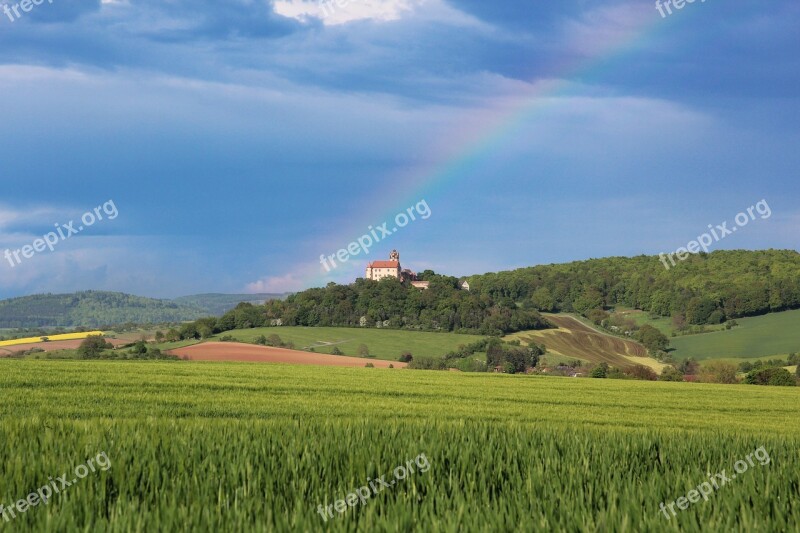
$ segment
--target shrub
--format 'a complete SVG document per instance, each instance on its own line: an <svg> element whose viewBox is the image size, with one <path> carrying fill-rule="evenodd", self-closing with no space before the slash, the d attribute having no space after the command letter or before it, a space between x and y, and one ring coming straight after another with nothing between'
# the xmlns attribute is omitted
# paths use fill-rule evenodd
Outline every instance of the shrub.
<svg viewBox="0 0 800 533"><path fill-rule="evenodd" d="M99 357L103 350L113 348L113 345L107 342L103 336L99 335L92 335L85 338L80 345L78 349L78 354L85 359L94 359Z"/></svg>
<svg viewBox="0 0 800 533"><path fill-rule="evenodd" d="M658 377L659 381L668 381L683 382L683 374L677 369L673 366L668 366L663 369L661 375Z"/></svg>
<svg viewBox="0 0 800 533"><path fill-rule="evenodd" d="M394 365L390 363L388 366L388 368L393 369L394 367Z"/></svg>
<svg viewBox="0 0 800 533"><path fill-rule="evenodd" d="M708 383L731 384L737 383L736 373L738 369L733 365L717 361L712 361L702 366L699 371L698 381Z"/></svg>
<svg viewBox="0 0 800 533"><path fill-rule="evenodd" d="M255 344L266 346L267 342L267 338L263 335L260 335L254 340Z"/></svg>
<svg viewBox="0 0 800 533"><path fill-rule="evenodd" d="M654 327L649 325L643 325L638 331L634 337L640 342L652 353L666 350L670 343L669 338Z"/></svg>
<svg viewBox="0 0 800 533"><path fill-rule="evenodd" d="M590 377L595 378L603 379L607 377L609 368L609 364L602 362L596 367L591 371Z"/></svg>
<svg viewBox="0 0 800 533"><path fill-rule="evenodd" d="M407 363L412 361L413 360L413 356L410 352L406 351L401 354L398 361Z"/></svg>
<svg viewBox="0 0 800 533"><path fill-rule="evenodd" d="M374 368L374 364L370 362L368 362L365 366L365 368Z"/></svg>
<svg viewBox="0 0 800 533"><path fill-rule="evenodd" d="M658 376L653 369L642 365L636 365L624 371L625 373L635 379L640 380L656 381L658 378Z"/></svg>
<svg viewBox="0 0 800 533"><path fill-rule="evenodd" d="M339 356L344 355L342 351L336 346L335 345L331 352L332 356L333 355Z"/></svg>
<svg viewBox="0 0 800 533"><path fill-rule="evenodd" d="M443 360L428 356L422 356L414 359L409 363L408 367L409 369L430 370L447 370L447 365Z"/></svg>
<svg viewBox="0 0 800 533"><path fill-rule="evenodd" d="M219 338L220 343L221 342L237 342L237 339L231 335L224 335Z"/></svg>
<svg viewBox="0 0 800 533"><path fill-rule="evenodd" d="M754 370L747 374L744 380L744 383L755 385L784 386L796 386L795 378L784 368L765 368L758 370Z"/></svg>
<svg viewBox="0 0 800 533"><path fill-rule="evenodd" d="M267 339L267 344L268 346L277 347L281 347L283 346L283 342L279 335L275 334L271 334Z"/></svg>
<svg viewBox="0 0 800 533"><path fill-rule="evenodd" d="M369 357L370 353L368 348L365 344L361 344L358 348L358 355L361 357Z"/></svg>

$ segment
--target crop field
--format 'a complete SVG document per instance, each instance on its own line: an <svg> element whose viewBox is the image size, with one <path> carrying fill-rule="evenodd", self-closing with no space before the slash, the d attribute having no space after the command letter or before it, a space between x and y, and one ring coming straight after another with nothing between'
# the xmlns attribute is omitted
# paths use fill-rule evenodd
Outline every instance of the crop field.
<svg viewBox="0 0 800 533"><path fill-rule="evenodd" d="M552 531L792 531L800 521L800 424L797 389L435 372L236 363L65 361L4 360L0 360L0 386L4 403L0 424L0 446L0 503L7 507L66 472L68 483L75 466L104 452L111 468L89 473L49 500L0 525L15 531ZM708 479L708 473L732 472L735 463L762 446L770 461L756 462L737 478L668 519L660 511L661 501L668 505ZM364 487L368 498L339 505L335 502ZM343 509L324 519L328 504ZM405 480L396 472L404 464ZM384 476L387 486L374 482Z"/></svg>
<svg viewBox="0 0 800 533"><path fill-rule="evenodd" d="M42 338L46 338L50 341L58 341L81 340L92 335L104 335L103 331L93 331L89 332L62 334L23 338L4 341L0 341L0 347L30 344L42 342Z"/></svg>
<svg viewBox="0 0 800 533"><path fill-rule="evenodd" d="M468 344L480 340L481 336L450 333L420 332L414 331L368 328L314 327L270 327L262 328L235 330L226 332L220 335L231 335L238 341L251 343L261 335L267 337L273 334L279 335L284 342L291 341L297 350L313 347L316 352L330 354L335 346L345 355L357 356L359 347L362 343L367 346L371 355L379 359L397 360L403 351L409 351L415 356L421 355L439 357L455 349L462 344ZM218 339L220 334L211 339Z"/></svg>
<svg viewBox="0 0 800 533"><path fill-rule="evenodd" d="M557 327L557 329L526 331L508 335L507 340L519 339L524 342L544 343L547 348L549 357L558 356L563 360L578 359L594 363L605 362L615 366L625 367L635 364L649 366L659 373L665 365L648 356L646 348L635 341L603 333L567 314L543 314L547 319Z"/></svg>
<svg viewBox="0 0 800 533"><path fill-rule="evenodd" d="M800 352L800 309L756 317L737 319L739 326L730 330L672 338L670 343L675 349L672 356L681 360L690 357L700 360L706 359L729 358L745 359L768 356L785 356L789 353Z"/></svg>

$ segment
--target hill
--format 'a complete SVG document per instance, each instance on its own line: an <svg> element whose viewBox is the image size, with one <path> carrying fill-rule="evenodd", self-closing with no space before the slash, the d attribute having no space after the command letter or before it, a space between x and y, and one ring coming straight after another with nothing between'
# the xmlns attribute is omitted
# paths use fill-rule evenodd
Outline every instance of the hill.
<svg viewBox="0 0 800 533"><path fill-rule="evenodd" d="M69 294L45 294L21 297L0 301L0 328L75 327L94 327L131 322L144 323L178 322L197 319L208 314L198 307L182 305L169 300L161 300L141 297L116 292L86 291Z"/></svg>
<svg viewBox="0 0 800 533"><path fill-rule="evenodd" d="M522 341L543 344L547 347L549 353L558 355L569 359L576 358L593 363L605 362L613 366L622 367L639 364L661 371L664 365L649 357L645 347L636 342L607 334L595 329L568 315L559 315L545 314L544 317L558 328L545 330L520 332L506 337L510 339L518 339Z"/></svg>
<svg viewBox="0 0 800 533"><path fill-rule="evenodd" d="M291 293L277 294L270 294L266 293L256 294L231 294L209 293L179 297L171 300L178 304L202 309L208 314L212 316L219 316L234 308L240 303L244 302L256 305L262 305L267 301L273 299L284 299Z"/></svg>
<svg viewBox="0 0 800 533"><path fill-rule="evenodd" d="M472 291L495 299L507 298L520 303L526 308L547 312L574 312L586 315L592 310L615 307L624 307L641 310L664 317L674 317L691 325L718 324L730 319L800 308L800 253L793 250L776 250L754 251L735 250L696 254L667 270L658 256L618 257L589 260L557 265L546 265L468 277Z"/></svg>
<svg viewBox="0 0 800 533"><path fill-rule="evenodd" d="M767 356L784 356L790 353L800 352L800 309L757 317L737 319L738 325L732 329L694 335L679 336L671 339L672 346L675 350L672 354L675 359L684 359L692 357L698 360L724 358L751 358Z"/></svg>

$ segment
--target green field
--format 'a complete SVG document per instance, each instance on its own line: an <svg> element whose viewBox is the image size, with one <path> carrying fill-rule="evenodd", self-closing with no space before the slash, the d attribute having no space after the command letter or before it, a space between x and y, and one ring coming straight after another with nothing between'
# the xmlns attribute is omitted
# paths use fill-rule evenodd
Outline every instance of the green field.
<svg viewBox="0 0 800 533"><path fill-rule="evenodd" d="M480 340L482 336L449 333L420 332L403 330L364 328L317 327L269 327L229 331L215 336L211 340L218 340L220 336L230 335L239 341L251 343L261 335L268 337L273 334L279 335L284 342L291 341L297 349L304 349L315 345L314 352L330 354L335 345L344 355L357 356L359 347L362 343L367 346L371 355L379 359L397 360L404 351L409 351L415 356L429 356L440 357L453 350L462 344L467 344ZM325 346L319 343L330 343Z"/></svg>
<svg viewBox="0 0 800 533"><path fill-rule="evenodd" d="M105 451L111 469L89 474L45 505L32 508L9 524L13 531L533 531L791 531L800 521L800 419L797 415L798 389L413 371L225 363L0 360L0 383L4 404L0 427L0 503L8 506L65 472ZM732 472L734 463L762 446L770 458L766 466L757 462L737 479L668 520L659 511L660 502L671 503L707 479L707 473ZM395 468L423 455L430 469L417 472L324 522L317 506L328 505L383 475L393 481Z"/></svg>
<svg viewBox="0 0 800 533"><path fill-rule="evenodd" d="M670 339L674 348L673 357L680 360L692 357L699 360L723 358L744 359L768 356L785 356L789 353L800 352L800 309L756 317L737 319L739 326L730 330L696 335L677 337Z"/></svg>

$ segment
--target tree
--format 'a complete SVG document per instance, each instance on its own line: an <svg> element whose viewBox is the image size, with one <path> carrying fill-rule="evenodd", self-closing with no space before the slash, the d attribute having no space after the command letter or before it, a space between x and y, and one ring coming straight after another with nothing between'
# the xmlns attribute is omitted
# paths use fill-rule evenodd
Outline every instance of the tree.
<svg viewBox="0 0 800 533"><path fill-rule="evenodd" d="M137 355L141 356L147 354L148 350L146 343L142 340L139 340L133 345L130 351L131 354Z"/></svg>
<svg viewBox="0 0 800 533"><path fill-rule="evenodd" d="M645 324L637 331L635 338L645 346L652 354L660 351L664 351L668 348L670 341L666 336L653 326Z"/></svg>
<svg viewBox="0 0 800 533"><path fill-rule="evenodd" d="M165 338L164 334L162 331L158 330L155 334L155 339L156 343L160 343L164 342L164 338Z"/></svg>
<svg viewBox="0 0 800 533"><path fill-rule="evenodd" d="M167 332L165 336L165 340L168 342L176 342L181 340L181 337L179 331L174 328L170 328Z"/></svg>
<svg viewBox="0 0 800 533"><path fill-rule="evenodd" d="M663 369L661 375L658 377L659 381L668 381L683 382L683 374L677 369L673 366L668 366Z"/></svg>
<svg viewBox="0 0 800 533"><path fill-rule="evenodd" d="M700 365L694 359L690 357L683 361L679 364L678 369L685 375L695 375Z"/></svg>
<svg viewBox="0 0 800 533"><path fill-rule="evenodd" d="M798 365L795 371L795 373L796 377L800 378L800 365Z"/></svg>
<svg viewBox="0 0 800 533"><path fill-rule="evenodd" d="M738 382L736 377L737 369L734 365L717 361L713 361L703 365L700 369L699 374L699 381L709 383L734 384Z"/></svg>
<svg viewBox="0 0 800 533"><path fill-rule="evenodd" d="M603 379L607 377L609 369L609 365L603 361L596 367L591 371L590 377L595 378L599 378Z"/></svg>
<svg viewBox="0 0 800 533"><path fill-rule="evenodd" d="M84 359L97 359L104 350L113 348L113 345L107 342L103 336L99 335L92 336L88 336L83 340L78 349L78 354Z"/></svg>
<svg viewBox="0 0 800 533"><path fill-rule="evenodd" d="M748 384L757 385L782 386L796 386L795 378L784 368L776 368L772 367L752 371L745 376L744 383Z"/></svg>
<svg viewBox="0 0 800 533"><path fill-rule="evenodd" d="M658 375L650 368L643 365L635 365L625 371L626 374L638 380L656 381L658 379Z"/></svg>

